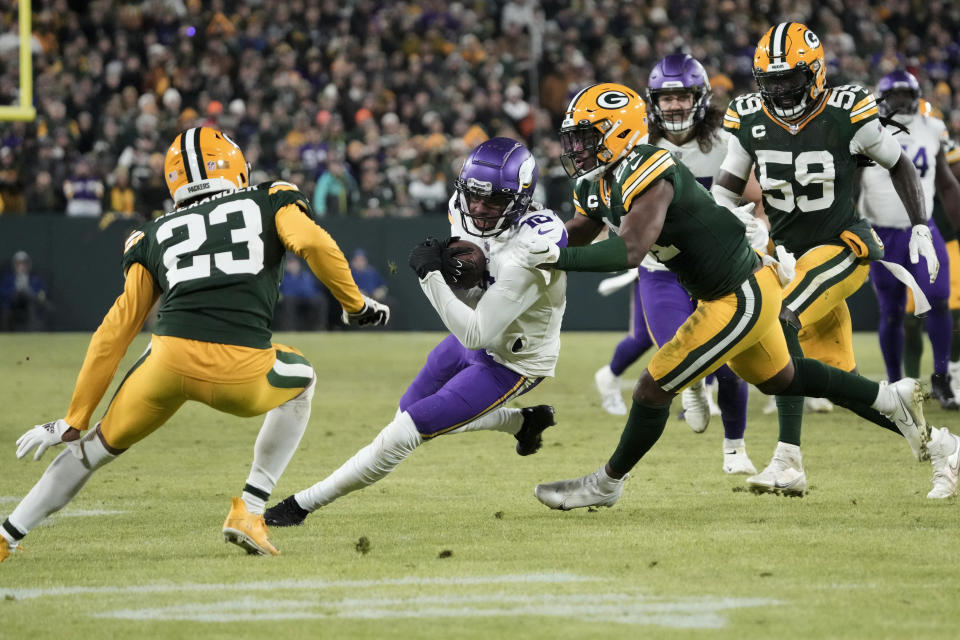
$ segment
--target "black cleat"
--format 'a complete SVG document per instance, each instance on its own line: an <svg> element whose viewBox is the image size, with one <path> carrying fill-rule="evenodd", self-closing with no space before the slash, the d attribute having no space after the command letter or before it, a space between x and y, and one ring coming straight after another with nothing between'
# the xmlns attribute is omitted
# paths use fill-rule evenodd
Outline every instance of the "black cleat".
<svg viewBox="0 0 960 640"><path fill-rule="evenodd" d="M517 440L516 451L521 457L536 453L542 445L542 432L547 428L556 424L554 407L548 405L537 405L537 406L522 408L523 422L522 427L515 436Z"/></svg>
<svg viewBox="0 0 960 640"><path fill-rule="evenodd" d="M935 374L931 374L931 396L938 401L943 409L950 410L956 410L960 409L960 405L957 401L950 386L949 377L945 374Z"/></svg>
<svg viewBox="0 0 960 640"><path fill-rule="evenodd" d="M302 525L305 519L310 512L300 507L293 494L275 505L266 509L263 515L265 521L268 526L277 527L285 527Z"/></svg>

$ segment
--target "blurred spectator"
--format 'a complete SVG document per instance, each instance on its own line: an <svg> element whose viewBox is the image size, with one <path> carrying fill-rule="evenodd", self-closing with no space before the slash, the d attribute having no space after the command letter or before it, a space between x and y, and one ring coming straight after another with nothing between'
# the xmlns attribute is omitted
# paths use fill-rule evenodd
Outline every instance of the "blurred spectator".
<svg viewBox="0 0 960 640"><path fill-rule="evenodd" d="M129 175L125 167L118 167L113 174L113 183L110 189L109 196L109 211L117 217L126 218L132 218L135 214L135 196L129 180Z"/></svg>
<svg viewBox="0 0 960 640"><path fill-rule="evenodd" d="M18 251L13 256L10 269L0 279L0 329L7 331L43 331L46 327L46 313L49 305L45 285L41 277L32 272L32 263L29 255L24 251Z"/></svg>
<svg viewBox="0 0 960 640"><path fill-rule="evenodd" d="M85 159L76 163L73 175L66 180L63 185L63 192L67 202L66 209L67 215L73 217L100 217L102 210L102 199L104 195L104 187L102 182L93 176L90 164Z"/></svg>
<svg viewBox="0 0 960 640"><path fill-rule="evenodd" d="M357 214L356 208L359 198L359 189L357 183L347 170L343 161L339 158L328 157L327 169L319 178L314 191L313 202L314 209L318 216L335 215L343 216Z"/></svg>
<svg viewBox="0 0 960 640"><path fill-rule="evenodd" d="M4 145L0 150L0 214L5 215L23 214L27 211L20 165L11 148Z"/></svg>
<svg viewBox="0 0 960 640"><path fill-rule="evenodd" d="M787 20L804 20L824 41L829 86L853 82L869 87L892 68L908 68L920 80L922 93L941 111L956 136L960 120L960 5L954 0L828 0L793 2L763 0L681 0L564 2L527 0L475 3L357 1L345 3L278 0L230 3L177 0L133 3L121 0L88 3L53 0L35 5L34 62L36 122L6 123L0 131L0 188L0 203L7 211L40 210L39 171L45 171L56 186L68 179L78 158L89 158L92 179L103 180L118 166L127 166L137 208L145 216L168 208L153 160L179 131L205 123L215 124L237 140L260 176L302 177L309 190L323 178L337 182L326 166L328 156L344 158L366 193L386 182L398 201L371 207L351 200L353 190L328 184L333 215L419 215L421 203L404 200L420 166L433 165L441 187L459 160L478 141L493 135L519 136L535 151L543 176L552 173L557 157L540 155L542 139L553 139L569 97L585 85L602 81L621 82L640 90L653 61L682 50L702 61L711 77L718 106L741 93L757 91L751 69L757 41L769 26ZM0 104L16 101L17 64L0 64ZM378 163L381 181L364 176L363 164L371 157ZM6 34L6 62L16 55L16 37ZM16 13L7 11L0 17L9 32ZM317 210L327 211L326 193Z"/></svg>
<svg viewBox="0 0 960 640"><path fill-rule="evenodd" d="M65 203L62 192L54 186L53 179L49 171L39 170L36 174L33 183L26 188L26 209L32 213L52 213L63 214L65 210Z"/></svg>
<svg viewBox="0 0 960 640"><path fill-rule="evenodd" d="M288 254L284 266L284 274L280 289L280 299L277 304L273 328L282 331L311 331L327 329L330 304L329 299L317 279L296 255Z"/></svg>
<svg viewBox="0 0 960 640"><path fill-rule="evenodd" d="M362 293L382 303L388 295L388 288L385 280L378 270L370 263L364 250L359 248L350 255L350 267L354 280Z"/></svg>
<svg viewBox="0 0 960 640"><path fill-rule="evenodd" d="M419 213L425 215L446 215L447 211L448 192L446 186L439 178L438 174L432 165L426 164L419 169L408 187L407 191L413 205L419 209Z"/></svg>

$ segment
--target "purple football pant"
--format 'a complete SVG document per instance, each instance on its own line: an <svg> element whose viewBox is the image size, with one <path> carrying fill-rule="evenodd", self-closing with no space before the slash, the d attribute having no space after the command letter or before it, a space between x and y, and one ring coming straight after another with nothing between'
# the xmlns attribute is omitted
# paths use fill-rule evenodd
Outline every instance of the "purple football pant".
<svg viewBox="0 0 960 640"><path fill-rule="evenodd" d="M616 347L609 366L614 375L620 376L631 365L653 346L653 342L646 325L639 287L639 281L635 281L631 295L631 322L630 333L621 340Z"/></svg>
<svg viewBox="0 0 960 640"><path fill-rule="evenodd" d="M653 271L641 268L638 283L641 300L646 302L644 315L646 323L656 345L662 345L672 339L678 329L693 312L696 305L687 292L678 282L675 275L668 271ZM721 417L724 427L725 437L729 439L741 439L745 431L748 390L748 386L725 365L716 371L716 377L718 384L718 404L721 410Z"/></svg>
<svg viewBox="0 0 960 640"><path fill-rule="evenodd" d="M509 400L525 393L537 385L544 378L527 378L498 363L486 351L466 349L454 335L448 335L429 354L426 362L401 398L399 408L410 415L419 433L426 439L455 429L501 406Z"/></svg>
<svg viewBox="0 0 960 640"><path fill-rule="evenodd" d="M912 274L929 301L931 308L925 319L925 327L931 343L934 365L934 373L946 373L949 359L953 325L948 303L950 291L948 256L944 241L936 226L928 223L934 247L940 263L940 268L935 282L930 284L926 260L921 257L917 264L910 263L908 246L912 230L883 227L874 227L885 248L885 260L902 265ZM870 277L877 295L879 310L879 339L889 381L901 379L904 340L903 323L906 301L906 286L898 280L882 265L870 263Z"/></svg>

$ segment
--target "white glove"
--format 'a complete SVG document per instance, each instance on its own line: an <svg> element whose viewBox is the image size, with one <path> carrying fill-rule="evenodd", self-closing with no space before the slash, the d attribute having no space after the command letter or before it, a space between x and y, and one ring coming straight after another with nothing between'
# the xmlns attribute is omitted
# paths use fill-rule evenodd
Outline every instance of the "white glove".
<svg viewBox="0 0 960 640"><path fill-rule="evenodd" d="M638 278L638 273L636 269L632 269L624 273L603 279L598 285L597 290L601 296L608 296L624 287L633 283Z"/></svg>
<svg viewBox="0 0 960 640"><path fill-rule="evenodd" d="M777 275L782 287L788 286L795 278L795 274L796 260L792 253L785 249L782 245L777 245L775 251L777 260L775 268Z"/></svg>
<svg viewBox="0 0 960 640"><path fill-rule="evenodd" d="M753 215L753 211L756 203L750 202L730 210L734 215L743 222L746 228L745 234L751 247L762 252L766 252L769 237L769 233L767 227L760 219Z"/></svg>
<svg viewBox="0 0 960 640"><path fill-rule="evenodd" d="M36 461L40 459L45 451L50 447L64 443L61 436L72 427L61 418L53 422L35 426L26 432L16 440L17 448L16 456L19 460L29 453L32 448L38 448L33 458Z"/></svg>
<svg viewBox="0 0 960 640"><path fill-rule="evenodd" d="M364 306L361 310L351 313L344 310L342 314L342 320L345 325L364 327L385 325L389 322L390 314L390 307L363 294Z"/></svg>
<svg viewBox="0 0 960 640"><path fill-rule="evenodd" d="M546 264L551 264L556 263L559 258L560 249L557 245L541 236L527 237L518 240L514 245L514 249L516 260L522 265L533 268Z"/></svg>
<svg viewBox="0 0 960 640"><path fill-rule="evenodd" d="M930 284L936 280L939 268L939 261L932 243L931 233L929 227L924 224L919 224L912 227L911 235L908 246L909 257L912 264L918 264L920 256L926 260Z"/></svg>

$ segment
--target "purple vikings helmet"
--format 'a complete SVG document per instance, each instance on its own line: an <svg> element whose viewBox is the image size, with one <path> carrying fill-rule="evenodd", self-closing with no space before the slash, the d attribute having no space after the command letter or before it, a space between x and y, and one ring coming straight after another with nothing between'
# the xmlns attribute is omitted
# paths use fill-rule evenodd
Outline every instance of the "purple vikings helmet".
<svg viewBox="0 0 960 640"><path fill-rule="evenodd" d="M683 132L694 126L703 119L710 102L711 88L706 71L700 63L688 54L672 54L658 61L650 72L647 91L647 99L652 119L662 130L674 132ZM692 92L694 98L692 108L679 123L672 118L666 118L658 103L658 96L674 92Z"/></svg>
<svg viewBox="0 0 960 640"><path fill-rule="evenodd" d="M526 211L530 204L537 180L538 170L534 157L524 145L510 138L496 137L481 143L467 156L456 182L457 197L456 201L464 231L472 235L482 237L497 237L517 221ZM481 211L476 211L478 203L482 203ZM475 205L473 214L470 208L471 202Z"/></svg>
<svg viewBox="0 0 960 640"><path fill-rule="evenodd" d="M919 104L920 90L919 84L915 76L904 70L898 70L889 73L882 77L877 87L877 93L880 98L878 107L883 115L891 115L895 113L910 115L916 113Z"/></svg>

